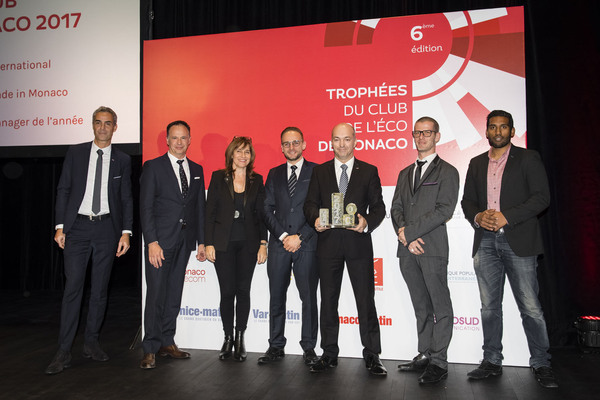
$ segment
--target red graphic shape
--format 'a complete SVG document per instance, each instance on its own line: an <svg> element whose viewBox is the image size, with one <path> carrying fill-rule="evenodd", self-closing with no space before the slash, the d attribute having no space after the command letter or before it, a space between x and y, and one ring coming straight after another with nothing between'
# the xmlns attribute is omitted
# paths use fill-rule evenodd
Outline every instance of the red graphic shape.
<svg viewBox="0 0 600 400"><path fill-rule="evenodd" d="M374 258L374 276L375 286L383 286L383 259L381 258Z"/></svg>
<svg viewBox="0 0 600 400"><path fill-rule="evenodd" d="M499 70L507 72L525 78L524 42L524 35L521 31L520 33L513 33L493 35L488 35L475 37L471 60ZM467 53L470 42L468 38L454 38L451 54L461 57Z"/></svg>
<svg viewBox="0 0 600 400"><path fill-rule="evenodd" d="M360 45L363 44L370 44L372 43L373 35L375 30L373 28L360 24L359 26L357 39L356 43Z"/></svg>
<svg viewBox="0 0 600 400"><path fill-rule="evenodd" d="M346 21L344 22L330 23L326 25L326 29L325 33L324 44L325 47L348 46L353 44L354 33L357 23L350 21Z"/></svg>
<svg viewBox="0 0 600 400"><path fill-rule="evenodd" d="M470 93L468 93L460 99L457 103L469 120L473 126L477 131L481 131L483 127L482 121L485 121L487 116L490 111Z"/></svg>

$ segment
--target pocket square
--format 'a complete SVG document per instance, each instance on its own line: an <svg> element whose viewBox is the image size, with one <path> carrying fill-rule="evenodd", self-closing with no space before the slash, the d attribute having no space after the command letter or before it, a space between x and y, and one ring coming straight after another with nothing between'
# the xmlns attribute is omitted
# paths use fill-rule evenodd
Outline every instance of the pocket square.
<svg viewBox="0 0 600 400"><path fill-rule="evenodd" d="M197 176L193 178L195 179L193 180L198 180L202 178L198 176Z"/></svg>
<svg viewBox="0 0 600 400"><path fill-rule="evenodd" d="M114 177L112 178L114 179L119 179L123 176L116 176Z"/></svg>
<svg viewBox="0 0 600 400"><path fill-rule="evenodd" d="M427 186L436 185L439 183L437 182L425 182L421 185L423 186Z"/></svg>

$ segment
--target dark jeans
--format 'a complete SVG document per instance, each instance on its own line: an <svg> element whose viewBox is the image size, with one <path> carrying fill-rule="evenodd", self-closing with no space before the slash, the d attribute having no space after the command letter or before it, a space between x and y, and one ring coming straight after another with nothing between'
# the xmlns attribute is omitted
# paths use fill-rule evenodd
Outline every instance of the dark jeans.
<svg viewBox="0 0 600 400"><path fill-rule="evenodd" d="M236 330L242 331L246 330L250 309L250 291L253 274L257 261L257 252L248 252L247 241L230 241L226 251L216 251L215 269L217 273L221 295L220 308L223 327L225 335L233 335L234 321L234 314L236 317Z"/></svg>
<svg viewBox="0 0 600 400"><path fill-rule="evenodd" d="M505 277L508 277L521 317L530 353L530 365L535 368L542 366L550 366L549 343L543 312L538 297L537 264L537 256L519 257L511 249L503 233L495 233L486 231L474 259L474 267L478 281L482 306L481 310L484 341L483 347L484 359L494 364L501 365L503 360L502 351L503 320L502 307Z"/></svg>

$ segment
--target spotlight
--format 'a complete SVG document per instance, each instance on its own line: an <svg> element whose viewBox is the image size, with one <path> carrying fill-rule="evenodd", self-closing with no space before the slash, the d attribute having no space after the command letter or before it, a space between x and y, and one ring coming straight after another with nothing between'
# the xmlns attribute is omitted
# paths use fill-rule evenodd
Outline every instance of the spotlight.
<svg viewBox="0 0 600 400"><path fill-rule="evenodd" d="M580 316L575 323L578 333L578 343L581 349L584 350L587 348L600 348L600 316Z"/></svg>

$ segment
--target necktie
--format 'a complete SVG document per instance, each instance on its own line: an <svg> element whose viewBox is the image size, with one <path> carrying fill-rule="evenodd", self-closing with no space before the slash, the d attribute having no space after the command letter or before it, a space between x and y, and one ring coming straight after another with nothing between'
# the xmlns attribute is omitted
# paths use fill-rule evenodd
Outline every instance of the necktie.
<svg viewBox="0 0 600 400"><path fill-rule="evenodd" d="M288 182L288 188L290 196L291 197L295 196L294 195L297 182L297 178L295 170L297 169L297 165L292 165L291 168L291 173Z"/></svg>
<svg viewBox="0 0 600 400"><path fill-rule="evenodd" d="M344 194L345 195L348 185L348 176L346 172L346 171L348 167L345 163L340 166L342 170L342 172L340 178L339 186L340 192Z"/></svg>
<svg viewBox="0 0 600 400"><path fill-rule="evenodd" d="M101 209L101 195L102 173L102 167L103 163L102 158L103 152L100 148L97 151L98 156L96 166L92 203L92 213L97 215Z"/></svg>
<svg viewBox="0 0 600 400"><path fill-rule="evenodd" d="M416 190L420 182L420 180L422 172L422 169L423 165L428 161L417 161L417 167L415 172L414 181L413 190Z"/></svg>
<svg viewBox="0 0 600 400"><path fill-rule="evenodd" d="M188 190L188 183L186 175L183 166L183 161L185 160L176 160L179 165L179 173L181 182L181 186L182 196L185 198L187 196Z"/></svg>

